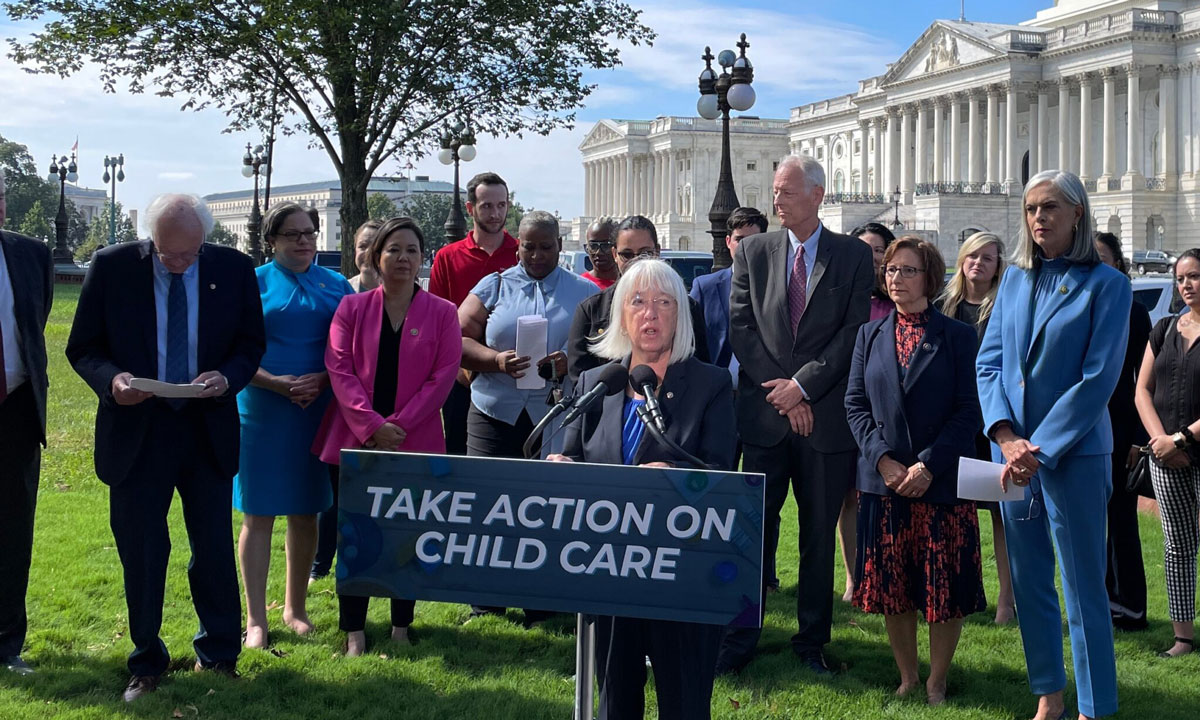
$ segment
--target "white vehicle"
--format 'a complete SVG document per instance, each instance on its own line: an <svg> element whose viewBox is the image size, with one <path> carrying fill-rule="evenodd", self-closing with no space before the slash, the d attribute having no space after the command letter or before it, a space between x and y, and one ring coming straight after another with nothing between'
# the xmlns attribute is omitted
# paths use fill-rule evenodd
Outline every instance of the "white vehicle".
<svg viewBox="0 0 1200 720"><path fill-rule="evenodd" d="M1157 323L1160 319L1169 315L1178 313L1184 308L1184 303L1179 295L1172 277L1140 277L1132 280L1133 299L1147 308L1152 325Z"/></svg>

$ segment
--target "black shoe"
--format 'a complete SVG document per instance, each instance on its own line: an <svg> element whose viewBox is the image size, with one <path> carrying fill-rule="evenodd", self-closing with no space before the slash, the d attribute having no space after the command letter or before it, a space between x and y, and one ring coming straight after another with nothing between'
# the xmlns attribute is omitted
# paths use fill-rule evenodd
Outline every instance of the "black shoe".
<svg viewBox="0 0 1200 720"><path fill-rule="evenodd" d="M1146 630L1148 627L1148 621L1145 615L1136 618L1125 614L1113 614L1112 621L1115 628L1122 631L1131 632Z"/></svg>
<svg viewBox="0 0 1200 720"><path fill-rule="evenodd" d="M146 694L151 693L156 691L161 680L161 675L152 675L136 676L132 676L123 694L123 700L127 703L131 703Z"/></svg>
<svg viewBox="0 0 1200 720"><path fill-rule="evenodd" d="M834 674L828 665L822 651L818 650L795 650L797 656L802 664L814 673L818 675L828 676Z"/></svg>
<svg viewBox="0 0 1200 720"><path fill-rule="evenodd" d="M15 674L22 675L32 675L35 671L18 654L12 656L0 657L0 666L9 671Z"/></svg>

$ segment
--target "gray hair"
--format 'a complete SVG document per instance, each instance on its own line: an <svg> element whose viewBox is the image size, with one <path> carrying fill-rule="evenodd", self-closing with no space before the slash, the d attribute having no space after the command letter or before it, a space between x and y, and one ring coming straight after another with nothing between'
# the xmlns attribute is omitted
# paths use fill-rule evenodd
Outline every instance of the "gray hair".
<svg viewBox="0 0 1200 720"><path fill-rule="evenodd" d="M624 326L624 306L637 292L654 291L666 292L676 301L677 313L670 363L680 362L691 357L696 349L688 295L682 279L676 270L666 261L654 258L642 258L631 263L617 282L612 300L608 328L597 338L589 338L590 349L597 356L611 360L617 360L631 354L633 348L629 332Z"/></svg>
<svg viewBox="0 0 1200 720"><path fill-rule="evenodd" d="M548 232L555 238L559 238L559 223L556 216L546 211L538 210L532 210L524 215L520 222L518 230L518 237L524 238L527 231L532 230L542 230Z"/></svg>
<svg viewBox="0 0 1200 720"><path fill-rule="evenodd" d="M794 168L801 172L805 180L804 188L807 193L817 186L824 188L826 183L825 173L824 169L816 159L808 155L787 155L778 163L776 174L787 168Z"/></svg>
<svg viewBox="0 0 1200 720"><path fill-rule="evenodd" d="M1030 190L1049 182L1070 206L1082 207L1082 214L1075 226L1071 245L1064 256L1068 263L1094 265L1101 262L1093 242L1090 205L1086 190L1080 178L1069 171L1059 170L1045 170L1031 177L1025 186L1022 195L1021 209L1022 217L1016 245L1011 260L1012 264L1026 270L1033 269L1038 256L1038 248L1029 232L1028 222L1025 216L1025 202Z"/></svg>
<svg viewBox="0 0 1200 720"><path fill-rule="evenodd" d="M145 226L153 239L156 234L156 227L163 216L170 215L184 208L191 210L202 226L204 239L207 239L214 227L214 219L205 201L197 195L189 194L163 194L154 198L147 208L145 215Z"/></svg>

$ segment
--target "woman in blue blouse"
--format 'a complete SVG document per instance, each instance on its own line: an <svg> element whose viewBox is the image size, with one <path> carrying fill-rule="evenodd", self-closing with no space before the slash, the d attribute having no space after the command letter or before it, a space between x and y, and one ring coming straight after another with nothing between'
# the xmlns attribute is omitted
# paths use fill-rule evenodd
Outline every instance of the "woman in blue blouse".
<svg viewBox="0 0 1200 720"><path fill-rule="evenodd" d="M1053 169L1033 176L1025 187L1022 204L1024 217L1011 266L1003 276L976 362L985 433L994 442L993 459L1005 464L1001 481L1027 488L1024 499L1001 503L1012 577L1030 687L1040 700L1035 720L1057 720L1064 712L1063 690L1067 682L1061 636L1061 610L1053 578L1057 553L1068 620L1080 719L1107 715L1117 711L1116 674L1112 626L1106 589L1106 509L1111 490L1112 434L1107 405L1123 368L1132 296L1128 278L1101 262L1092 241L1091 214L1086 191L1078 176Z"/></svg>
<svg viewBox="0 0 1200 720"><path fill-rule="evenodd" d="M476 373L471 385L471 406L468 416L468 456L521 458L523 442L549 409L547 401L549 386L539 389L518 389L517 379L550 365L549 374L558 381L566 375L566 343L575 309L583 299L598 292L596 284L558 266L561 245L557 217L544 211L532 211L523 217L519 227L518 265L484 277L472 290L458 310L463 333L462 366ZM547 319L547 355L538 358L518 357L515 350L518 317L539 315ZM474 607L473 614L500 614L501 608ZM538 622L547 615L537 612L526 612L526 623Z"/></svg>
<svg viewBox="0 0 1200 720"><path fill-rule="evenodd" d="M264 239L274 252L273 261L256 269L267 336L267 348L253 381L237 396L242 431L238 474L233 481L233 505L244 514L239 541L239 555L247 609L246 647L261 648L268 644L266 590L272 528L276 516L288 515L286 543L287 575L283 621L299 635L313 630L306 611L307 579L316 548L316 514L329 508L332 502L328 467L309 451L331 395L323 358L332 317L342 297L354 292L343 276L314 264L317 232L307 210L294 202L273 206L264 220Z"/></svg>

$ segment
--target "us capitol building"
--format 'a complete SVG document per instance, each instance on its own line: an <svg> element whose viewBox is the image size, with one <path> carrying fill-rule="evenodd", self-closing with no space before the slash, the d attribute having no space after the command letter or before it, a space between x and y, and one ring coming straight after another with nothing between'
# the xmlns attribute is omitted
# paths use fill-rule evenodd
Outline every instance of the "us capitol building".
<svg viewBox="0 0 1200 720"><path fill-rule="evenodd" d="M1020 26L938 19L881 75L861 80L853 93L793 108L787 121L740 117L731 121L731 151L736 191L742 204L770 210L773 164L786 153L812 155L825 166L827 181L823 222L842 232L870 219L892 225L897 211L904 228L935 241L952 258L961 239L977 229L1014 239L1021 219L1021 190L1026 179L1040 170L1064 167L1080 175L1089 191L1096 228L1117 234L1127 249L1180 249L1198 244L1200 222L1200 0L1061 0ZM715 191L720 151L719 121L662 116L652 121L601 120L581 143L585 176L585 216L574 221L575 238L594 215L646 214L658 224L666 248L710 249L707 213Z"/></svg>

